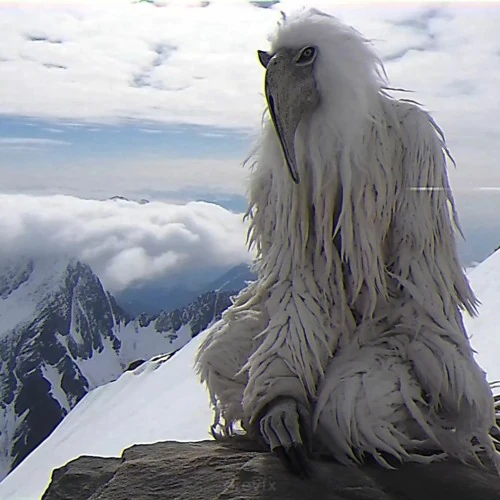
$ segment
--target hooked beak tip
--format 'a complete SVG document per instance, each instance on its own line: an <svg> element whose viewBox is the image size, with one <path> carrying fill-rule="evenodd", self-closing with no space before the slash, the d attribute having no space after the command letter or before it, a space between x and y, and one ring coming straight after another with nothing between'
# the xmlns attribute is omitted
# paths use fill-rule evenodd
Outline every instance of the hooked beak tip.
<svg viewBox="0 0 500 500"><path fill-rule="evenodd" d="M292 125L293 133L286 129L291 125L283 122L278 115L275 104L274 98L270 92L266 92L267 96L269 112L270 112L272 122L281 147L285 162L287 166L292 179L295 184L299 184L300 180L295 160L295 149L293 144L295 133L295 127Z"/></svg>

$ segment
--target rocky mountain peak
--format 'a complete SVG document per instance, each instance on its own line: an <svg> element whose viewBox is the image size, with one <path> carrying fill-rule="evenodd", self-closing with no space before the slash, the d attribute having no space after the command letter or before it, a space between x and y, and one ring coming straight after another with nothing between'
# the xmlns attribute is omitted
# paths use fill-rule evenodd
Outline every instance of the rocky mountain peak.
<svg viewBox="0 0 500 500"><path fill-rule="evenodd" d="M230 292L208 292L186 307L154 316L143 315L134 319L120 307L89 266L75 259L20 259L3 264L0 268L0 407L0 479L16 466L47 437L73 407L91 390L116 379L132 364L160 354L175 352L220 315L230 302Z"/></svg>

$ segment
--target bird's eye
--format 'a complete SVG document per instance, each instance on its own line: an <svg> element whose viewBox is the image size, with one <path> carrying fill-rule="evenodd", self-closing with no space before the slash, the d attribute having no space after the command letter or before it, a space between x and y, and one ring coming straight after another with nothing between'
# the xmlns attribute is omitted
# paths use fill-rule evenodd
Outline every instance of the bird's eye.
<svg viewBox="0 0 500 500"><path fill-rule="evenodd" d="M316 56L317 52L317 51L316 47L312 46L308 46L299 51L299 52L297 56L296 55L295 63L299 65L307 65L313 62Z"/></svg>

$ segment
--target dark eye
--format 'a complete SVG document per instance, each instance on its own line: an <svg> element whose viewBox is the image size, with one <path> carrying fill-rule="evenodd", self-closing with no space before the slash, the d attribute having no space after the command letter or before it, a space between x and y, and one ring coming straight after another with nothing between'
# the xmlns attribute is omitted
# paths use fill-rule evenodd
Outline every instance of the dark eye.
<svg viewBox="0 0 500 500"><path fill-rule="evenodd" d="M317 52L317 51L316 47L310 46L303 48L297 55L295 60L296 64L301 65L306 65L312 63L316 56Z"/></svg>

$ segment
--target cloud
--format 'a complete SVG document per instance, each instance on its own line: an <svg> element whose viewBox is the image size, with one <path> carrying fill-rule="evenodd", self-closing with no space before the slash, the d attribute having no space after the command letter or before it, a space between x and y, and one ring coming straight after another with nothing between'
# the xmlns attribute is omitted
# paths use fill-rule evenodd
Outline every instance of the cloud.
<svg viewBox="0 0 500 500"><path fill-rule="evenodd" d="M47 131L47 132L59 134L60 133L64 133L64 130L53 128L42 128L43 131Z"/></svg>
<svg viewBox="0 0 500 500"><path fill-rule="evenodd" d="M16 137L0 137L0 147L5 147L14 146L18 147L25 146L29 146L33 147L40 146L64 146L72 144L69 141L40 138Z"/></svg>
<svg viewBox="0 0 500 500"><path fill-rule="evenodd" d="M11 258L18 255L31 256L52 256L56 255L76 257L90 264L110 291L117 291L133 284L170 277L187 270L191 272L209 267L225 268L251 260L245 245L246 228L241 215L232 213L217 205L199 202L177 205L157 202L142 204L129 201L108 201L85 200L68 196L0 195L0 233L2 237L0 257Z"/></svg>
<svg viewBox="0 0 500 500"><path fill-rule="evenodd" d="M135 123L151 138L164 138L155 132L157 124L203 125L201 135L217 138L241 129L258 129L264 105L262 80L263 72L255 56L256 49L268 47L266 36L274 28L281 9L287 12L305 2L284 0L269 8L258 8L243 0L213 0L209 3L195 0L161 0L162 8L125 0L67 0L61 1L27 0L0 6L0 72L2 79L0 114L52 120L54 131L63 127L73 141L81 128L101 132L99 123ZM443 129L459 168L449 170L467 228L488 227L488 234L499 234L493 223L497 218L499 194L474 193L469 188L500 186L500 169L496 168L500 150L500 130L497 124L500 113L500 43L497 35L500 11L495 4L425 3L390 2L340 3L330 0L315 0L314 4L352 25L370 39L385 62L391 85L415 91L408 96L422 102ZM247 172L239 166L244 155L236 160L205 155L191 160L159 157L155 150L137 158L127 155L114 159L106 156L57 158L56 152L67 152L66 141L28 137L1 138L1 152L49 150L50 156L37 155L33 166L22 158L22 169L9 157L14 168L2 172L2 189L7 192L68 193L104 197L120 194L131 197L161 197L161 193L209 186L212 191L241 194ZM72 199L27 197L11 203L25 227L31 219L43 227L42 248L57 248L49 233L59 234L64 249L73 249L70 239L61 237L64 226L81 229L85 222L75 214L79 209L94 222L103 220L88 214L99 206ZM160 270L184 265L177 252L152 258L146 245L128 246L108 260L89 243L81 247L98 252L95 261L114 288L151 275ZM69 219L57 226L56 219L67 216L50 209L49 199L64 213L67 201ZM12 221L3 206L0 225ZM486 232L470 238L472 242L485 240ZM21 201L34 212L30 215L20 209ZM37 239L24 234L18 242ZM111 215L123 225L123 215ZM119 213L137 213L131 207ZM49 218L32 215L38 210ZM119 278L123 268L125 277L122 285Z"/></svg>
<svg viewBox="0 0 500 500"><path fill-rule="evenodd" d="M99 0L54 2L42 8L43 0L32 0L0 6L0 71L2 78L0 113L69 121L110 122L133 120L149 124L152 132L155 123L202 125L227 129L254 130L259 127L263 109L262 84L263 71L255 56L256 49L267 47L267 35L274 28L282 10L288 12L301 5L302 1L284 0L268 8L260 8L245 0L225 0L199 1L161 0L162 8L126 0ZM361 5L329 0L316 0L315 5L353 25L374 43L376 49L385 61L392 86L416 91L410 96L425 104L444 131L458 163L467 167L458 171L455 178L467 185L477 170L492 172L500 152L500 130L497 126L500 104L497 94L500 83L500 44L497 40L500 11L493 3L445 3L367 2Z"/></svg>
<svg viewBox="0 0 500 500"><path fill-rule="evenodd" d="M259 93L261 72L255 60L255 49L263 43L276 15L242 2L222 2L215 0L206 8L196 8L199 2L168 2L167 8L155 8L150 5L130 2L100 2L92 1L82 3L73 2L42 8L17 4L1 7L0 24L2 43L0 50L0 71L2 75L2 92L0 98L0 113L44 118L113 122L128 118L173 123L240 127L258 123L262 105Z"/></svg>
<svg viewBox="0 0 500 500"><path fill-rule="evenodd" d="M253 128L259 125L264 102L262 96L262 70L255 56L256 49L267 47L267 35L274 28L282 10L289 11L304 2L285 0L265 10L243 0L224 1L198 2L165 1L162 9L144 3L88 0L54 3L49 7L26 6L21 2L0 8L2 92L0 96L0 112L27 116L113 122L128 118L161 122L240 128ZM389 74L394 85L416 90L420 100L440 113L448 124L453 124L465 106L475 123L498 115L499 105L494 104L500 71L499 47L496 43L500 12L496 7L453 4L409 6L405 4L368 2L361 7L340 2L317 0L314 4L350 23L372 40L388 65Z"/></svg>
<svg viewBox="0 0 500 500"><path fill-rule="evenodd" d="M162 130L156 129L151 129L139 128L138 130L143 133L152 134L158 134L162 133Z"/></svg>

